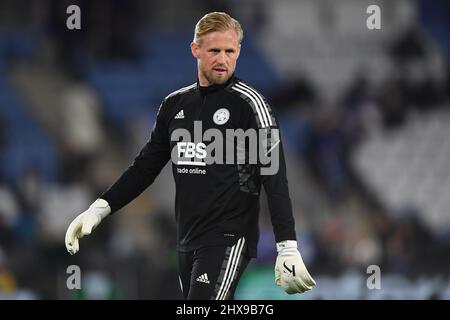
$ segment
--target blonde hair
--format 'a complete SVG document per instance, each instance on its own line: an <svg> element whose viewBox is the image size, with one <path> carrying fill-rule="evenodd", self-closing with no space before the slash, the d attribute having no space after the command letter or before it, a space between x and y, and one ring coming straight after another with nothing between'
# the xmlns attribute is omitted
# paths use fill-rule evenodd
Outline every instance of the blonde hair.
<svg viewBox="0 0 450 320"><path fill-rule="evenodd" d="M194 37L193 41L198 44L202 43L201 42L201 37L206 34L211 32L218 31L224 32L230 29L234 29L238 36L238 43L241 44L243 37L243 31L240 23L229 15L223 12L212 12L205 15L200 19L196 25L195 30Z"/></svg>

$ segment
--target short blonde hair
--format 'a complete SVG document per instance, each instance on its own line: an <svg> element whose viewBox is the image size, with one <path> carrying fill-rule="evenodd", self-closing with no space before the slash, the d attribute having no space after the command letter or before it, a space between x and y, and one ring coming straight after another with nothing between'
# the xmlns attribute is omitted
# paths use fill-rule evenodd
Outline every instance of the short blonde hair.
<svg viewBox="0 0 450 320"><path fill-rule="evenodd" d="M194 39L193 41L198 44L202 43L201 42L201 37L206 34L211 32L218 31L224 32L230 29L234 29L238 36L238 43L241 44L243 37L243 31L240 23L229 15L223 12L212 12L203 16L197 23L195 28Z"/></svg>

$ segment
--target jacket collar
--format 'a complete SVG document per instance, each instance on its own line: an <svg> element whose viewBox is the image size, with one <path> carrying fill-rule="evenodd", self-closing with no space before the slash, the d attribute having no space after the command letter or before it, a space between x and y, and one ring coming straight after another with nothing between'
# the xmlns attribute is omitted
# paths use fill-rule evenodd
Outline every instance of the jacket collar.
<svg viewBox="0 0 450 320"><path fill-rule="evenodd" d="M216 84L204 87L205 86L200 86L198 78L197 81L197 87L202 95L206 95L217 91L225 88L229 85L234 82L236 78L234 74L224 83L222 84Z"/></svg>

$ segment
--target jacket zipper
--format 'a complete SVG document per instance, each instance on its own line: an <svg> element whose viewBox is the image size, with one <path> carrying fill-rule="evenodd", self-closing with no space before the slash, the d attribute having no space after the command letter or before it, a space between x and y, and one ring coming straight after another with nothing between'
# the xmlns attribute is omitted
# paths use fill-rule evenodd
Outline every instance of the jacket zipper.
<svg viewBox="0 0 450 320"><path fill-rule="evenodd" d="M200 119L202 111L206 101L206 96L205 94L202 98L202 101L200 107L197 112L195 119L196 120L202 120Z"/></svg>

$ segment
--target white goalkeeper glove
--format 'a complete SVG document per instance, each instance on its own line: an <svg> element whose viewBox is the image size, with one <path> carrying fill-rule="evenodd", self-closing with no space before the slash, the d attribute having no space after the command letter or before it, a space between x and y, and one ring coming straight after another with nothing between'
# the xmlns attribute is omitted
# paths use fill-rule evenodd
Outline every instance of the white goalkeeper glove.
<svg viewBox="0 0 450 320"><path fill-rule="evenodd" d="M65 238L65 244L68 251L72 255L79 251L79 239L86 235L89 235L99 224L111 211L111 209L107 201L103 199L97 199L87 210L80 214L72 221L67 230Z"/></svg>
<svg viewBox="0 0 450 320"><path fill-rule="evenodd" d="M276 245L278 254L275 266L275 281L277 285L282 286L286 293L290 294L299 293L303 293L312 289L312 288L316 283L307 270L297 247L297 241L291 240L287 240L276 243Z"/></svg>

